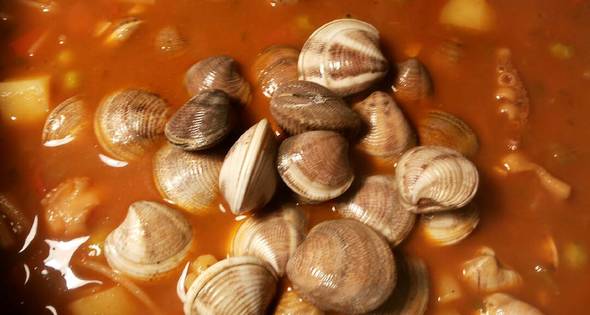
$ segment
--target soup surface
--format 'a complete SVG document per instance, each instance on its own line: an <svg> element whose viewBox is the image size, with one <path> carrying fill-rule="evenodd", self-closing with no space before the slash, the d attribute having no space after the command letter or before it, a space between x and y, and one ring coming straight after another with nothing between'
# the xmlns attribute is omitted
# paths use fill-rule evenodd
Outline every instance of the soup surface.
<svg viewBox="0 0 590 315"><path fill-rule="evenodd" d="M392 65L414 56L424 64L432 77L434 92L431 97L411 104L398 103L413 126L433 108L449 112L465 121L478 135L479 149L472 159L479 171L480 187L474 201L480 212L480 223L472 234L453 246L438 246L430 242L419 223L410 235L395 251L423 259L431 273L427 314L474 314L480 310L485 294L470 287L462 275L463 263L475 257L482 246L492 248L501 264L522 276L522 284L502 290L548 314L586 314L583 305L590 289L590 186L586 184L590 169L590 130L585 123L590 114L590 38L590 3L578 0L465 1L485 6L474 26L459 26L440 17L449 0L389 0L359 1L301 0L295 3L270 3L264 0L136 0L56 1L17 0L0 3L0 30L3 50L0 60L0 82L43 77L49 78L48 101L50 110L71 96L81 96L93 114L104 97L120 89L139 88L157 93L176 110L190 98L183 81L187 69L197 61L216 55L232 55L252 88L252 99L239 109L239 126L222 145L226 151L242 132L263 118L269 119L278 135L282 133L269 112L269 99L263 95L252 66L257 55L270 45L287 45L300 49L313 31L331 20L350 17L369 22L379 30L381 50ZM154 152L150 151L130 163L113 160L98 142L91 127L82 129L70 143L51 147L42 145L41 134L47 111L41 108L41 115L0 109L3 116L0 133L0 192L26 214L28 232L16 237L13 244L3 249L0 265L3 314L71 314L74 301L118 286L113 280L80 265L79 261L92 261L107 266L103 246L106 236L124 220L129 205L140 199L165 202L155 185L152 173ZM53 189L70 178L86 178L100 199L90 214L82 233L73 237L53 235L45 217L41 200ZM195 234L189 260L207 254L223 260L228 254L230 242L243 217L233 216L218 200L202 215L187 215ZM496 55L499 49L508 48L531 102L528 118L516 130L498 105ZM180 269L173 277L149 283L135 282L165 314L182 314L182 304L176 292ZM353 148L352 163L357 178L375 174L394 174L394 162L380 161ZM108 44L109 24L130 17L143 21L131 35L119 43ZM310 228L322 221L339 217L332 202L298 206L308 215ZM165 51L154 42L163 27L173 27L183 38L184 47L177 51ZM514 151L536 165L535 171L507 172L506 155ZM555 180L543 176L559 178L573 189L566 199L552 191ZM394 70L383 81L368 90L390 92ZM290 199L289 189L281 186L274 199ZM139 315L149 312L141 302L133 300ZM351 104L369 95L364 93L345 99ZM279 292L291 286L285 278ZM10 217L1 217L10 225Z"/></svg>

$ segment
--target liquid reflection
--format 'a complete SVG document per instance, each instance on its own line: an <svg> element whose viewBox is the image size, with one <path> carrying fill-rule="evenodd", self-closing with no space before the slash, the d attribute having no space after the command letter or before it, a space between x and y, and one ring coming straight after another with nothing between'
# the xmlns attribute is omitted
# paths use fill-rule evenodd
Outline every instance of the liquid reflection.
<svg viewBox="0 0 590 315"><path fill-rule="evenodd" d="M66 287L71 290L77 288L90 284L102 284L102 281L92 280L88 280L82 279L75 275L70 266L70 262L75 251L84 243L89 239L89 236L85 236L68 241L64 241L46 240L45 241L49 246L49 252L48 256L44 261L45 266L52 268L60 272L66 282Z"/></svg>

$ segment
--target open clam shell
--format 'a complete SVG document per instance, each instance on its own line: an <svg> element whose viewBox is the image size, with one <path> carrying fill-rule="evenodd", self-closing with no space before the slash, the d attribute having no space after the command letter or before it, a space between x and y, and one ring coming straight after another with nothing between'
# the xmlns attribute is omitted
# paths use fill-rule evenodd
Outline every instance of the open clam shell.
<svg viewBox="0 0 590 315"><path fill-rule="evenodd" d="M398 162L396 170L396 179L402 202L406 205L408 210L417 213L429 213L459 208L468 204L476 194L479 182L479 176L475 165L456 151L447 148L435 146L420 146L411 149L402 155Z"/></svg>
<svg viewBox="0 0 590 315"><path fill-rule="evenodd" d="M263 315L273 298L277 283L277 278L273 271L257 258L246 256L240 257L231 257L218 262L201 273L191 285L187 293L187 297L184 303L184 313L188 315L207 314L225 315L244 314Z"/></svg>
<svg viewBox="0 0 590 315"><path fill-rule="evenodd" d="M162 204L148 201L139 201L130 205L127 215L123 223L107 236L104 246L106 260L111 267L133 278L141 280L153 280L161 277L180 266L187 256L192 243L192 228L187 219L179 212Z"/></svg>
<svg viewBox="0 0 590 315"><path fill-rule="evenodd" d="M190 95L194 96L206 90L220 90L225 92L231 97L244 105L248 103L251 96L250 85L238 71L238 66L236 61L232 58L228 56L214 56L202 60L193 65L187 72L185 78L185 85Z"/></svg>
<svg viewBox="0 0 590 315"><path fill-rule="evenodd" d="M270 109L271 113L280 126L292 135L299 134L307 131L316 130L332 130L347 134L355 134L360 125L360 121L355 112L351 110L341 98L322 86L312 82L302 81L291 81L279 86L271 99L271 104Z"/></svg>
<svg viewBox="0 0 590 315"><path fill-rule="evenodd" d="M283 206L277 211L263 215L255 215L245 220L240 226L233 239L231 253L232 256L255 256L267 262L275 271L280 278L284 274L287 262L293 254L298 246L304 239L306 230L306 219L303 213L293 205L288 204Z"/></svg>
<svg viewBox="0 0 590 315"><path fill-rule="evenodd" d="M155 155L153 165L153 174L156 185L162 196L167 200L183 209L195 214L204 212L219 196L218 184L219 175L222 164L222 157L212 153L195 153L187 152L178 147L170 144L165 144Z"/></svg>
<svg viewBox="0 0 590 315"><path fill-rule="evenodd" d="M431 214L422 214L420 222L422 230L428 239L438 246L446 246L456 244L469 236L475 229L478 225L480 217L478 208L473 203L461 209Z"/></svg>
<svg viewBox="0 0 590 315"><path fill-rule="evenodd" d="M348 141L338 133L330 131L310 131L287 139L280 145L277 165L280 176L288 187L298 195L309 201L326 201L337 197L344 193L351 185L354 179L353 171L349 162L348 151Z"/></svg>
<svg viewBox="0 0 590 315"><path fill-rule="evenodd" d="M78 96L72 97L62 102L49 113L42 131L42 141L44 146L50 147L62 145L70 142L75 139L76 134L81 128L87 124L90 117L84 101Z"/></svg>
<svg viewBox="0 0 590 315"><path fill-rule="evenodd" d="M521 276L515 271L502 265L497 258L494 251L490 248L484 247L478 251L478 256L464 263L462 273L463 279L473 288L481 292L491 292L499 290L514 288L522 284L523 281Z"/></svg>
<svg viewBox="0 0 590 315"><path fill-rule="evenodd" d="M396 245L402 242L412 230L416 219L416 215L408 211L400 204L399 199L398 190L393 177L381 175L374 175L362 180L360 186L348 200L340 204L336 207L337 211L344 217L355 219L366 224L382 234L391 244Z"/></svg>
<svg viewBox="0 0 590 315"><path fill-rule="evenodd" d="M374 156L385 158L396 158L404 152L416 144L416 137L408 121L391 96L383 92L377 91L361 102L355 104L352 108L360 117L366 128L365 132L359 142L360 149Z"/></svg>
<svg viewBox="0 0 590 315"><path fill-rule="evenodd" d="M270 46L257 56L253 68L256 75L259 85L262 89L263 94L268 97L272 97L274 93L280 85L298 79L297 65L299 54L299 50L286 46Z"/></svg>
<svg viewBox="0 0 590 315"><path fill-rule="evenodd" d="M225 92L218 90L207 90L199 94L192 98L173 115L166 125L165 132L168 141L186 150L190 151L207 149L212 147L224 139L230 132L233 126L232 107L229 96Z"/></svg>
<svg viewBox="0 0 590 315"><path fill-rule="evenodd" d="M244 133L235 143L225 157L219 176L219 187L232 212L237 215L263 206L271 200L276 189L277 181L275 162L277 147L276 139L268 121L263 119Z"/></svg>
<svg viewBox="0 0 590 315"><path fill-rule="evenodd" d="M298 248L287 264L287 274L295 290L302 298L323 310L354 314L366 313L377 308L389 297L396 283L396 268L392 251L386 241L368 226L354 220L346 219L321 222L312 229L305 240Z"/></svg>
<svg viewBox="0 0 590 315"><path fill-rule="evenodd" d="M354 19L340 19L329 22L317 29L308 39L304 45L300 54L298 63L299 77L302 80L315 82L328 88L340 96L350 95L364 90L383 78L388 71L389 66L379 47L379 33L377 29L368 23Z"/></svg>
<svg viewBox="0 0 590 315"><path fill-rule="evenodd" d="M157 95L143 90L128 89L113 93L102 101L96 111L94 125L95 133L102 148L114 157L126 161L135 160L152 148L163 138L165 125L169 116L170 109L167 103Z"/></svg>

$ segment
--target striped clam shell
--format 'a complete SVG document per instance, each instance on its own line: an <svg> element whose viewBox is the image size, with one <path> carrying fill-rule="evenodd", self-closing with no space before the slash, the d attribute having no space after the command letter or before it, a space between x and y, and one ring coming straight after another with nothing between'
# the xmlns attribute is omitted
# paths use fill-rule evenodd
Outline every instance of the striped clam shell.
<svg viewBox="0 0 590 315"><path fill-rule="evenodd" d="M365 132L360 140L358 145L361 150L371 155L383 158L397 158L408 149L416 144L416 137L408 121L401 110L397 105L392 97L386 93L377 91L361 102L355 104L352 108L361 118L365 126Z"/></svg>
<svg viewBox="0 0 590 315"><path fill-rule="evenodd" d="M205 314L226 315L244 314L263 315L273 298L277 284L277 278L272 269L268 267L258 258L247 256L231 257L218 262L207 269L197 277L188 290L186 299L184 303L184 314L189 315Z"/></svg>
<svg viewBox="0 0 590 315"><path fill-rule="evenodd" d="M427 238L435 244L441 246L446 246L456 244L469 236L475 229L478 225L480 219L478 207L471 203L462 209L422 215L420 221L422 230Z"/></svg>
<svg viewBox="0 0 590 315"><path fill-rule="evenodd" d="M468 204L476 194L479 183L479 176L475 165L455 150L437 146L420 146L411 149L404 153L398 162L396 170L396 179L402 202L406 205L408 210L417 213L429 213L460 208Z"/></svg>
<svg viewBox="0 0 590 315"><path fill-rule="evenodd" d="M297 65L299 54L299 50L286 46L281 46L275 45L267 48L257 56L253 66L253 70L257 78L258 84L262 90L263 94L268 97L271 97L280 85L287 82L293 81L298 79Z"/></svg>
<svg viewBox="0 0 590 315"><path fill-rule="evenodd" d="M134 89L128 89L121 91L115 92L102 101L96 111L94 126L96 136L102 148L114 157L126 161L130 161L139 158L163 138L165 125L170 113L170 108L166 102L157 95L146 91Z"/></svg>
<svg viewBox="0 0 590 315"><path fill-rule="evenodd" d="M50 147L62 145L73 141L76 135L83 127L87 125L90 116L85 103L80 97L74 96L62 102L49 113L44 126L42 134L42 141L44 146Z"/></svg>
<svg viewBox="0 0 590 315"><path fill-rule="evenodd" d="M298 62L299 78L303 80L315 82L324 86L341 96L350 95L364 90L384 77L388 71L389 66L379 47L379 33L377 29L368 23L354 19L339 19L328 23L322 26L311 35L303 46Z"/></svg>
<svg viewBox="0 0 590 315"><path fill-rule="evenodd" d="M436 145L450 148L459 152L469 158L475 156L479 148L479 144L478 139L474 131L461 119L447 112L436 110L427 112L426 116L418 121L417 126L420 142L423 145Z"/></svg>

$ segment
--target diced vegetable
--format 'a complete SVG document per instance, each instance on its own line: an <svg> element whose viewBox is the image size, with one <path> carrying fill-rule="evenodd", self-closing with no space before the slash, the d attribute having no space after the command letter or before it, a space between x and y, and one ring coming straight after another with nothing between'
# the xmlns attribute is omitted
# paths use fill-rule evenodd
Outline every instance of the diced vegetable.
<svg viewBox="0 0 590 315"><path fill-rule="evenodd" d="M80 79L80 74L76 71L69 71L65 73L63 80L64 88L68 90L72 90L76 89L80 87L81 80Z"/></svg>
<svg viewBox="0 0 590 315"><path fill-rule="evenodd" d="M58 63L65 66L70 64L71 63L73 59L73 55L72 51L68 50L62 50L57 54L56 59Z"/></svg>
<svg viewBox="0 0 590 315"><path fill-rule="evenodd" d="M116 315L126 315L139 314L139 306L135 299L123 288L119 286L115 286L115 287L81 298L71 303L68 308L72 315L101 315L105 314Z"/></svg>
<svg viewBox="0 0 590 315"><path fill-rule="evenodd" d="M589 258L588 253L585 247L578 243L574 242L565 245L563 249L563 260L567 266L573 269L579 269L585 267L588 263Z"/></svg>
<svg viewBox="0 0 590 315"><path fill-rule="evenodd" d="M478 31L487 31L492 29L494 25L495 15L493 10L487 2L486 0L449 0L443 8L441 12L439 21L443 24Z"/></svg>
<svg viewBox="0 0 590 315"><path fill-rule="evenodd" d="M48 111L49 103L49 76L42 76L36 78L24 80L13 80L4 82L0 82L0 111L2 118L6 121L18 121L29 122L38 121L44 119Z"/></svg>
<svg viewBox="0 0 590 315"><path fill-rule="evenodd" d="M549 47L550 54L554 57L558 59L565 60L570 59L573 57L574 53L574 48L571 46L561 43L558 42L553 44Z"/></svg>

